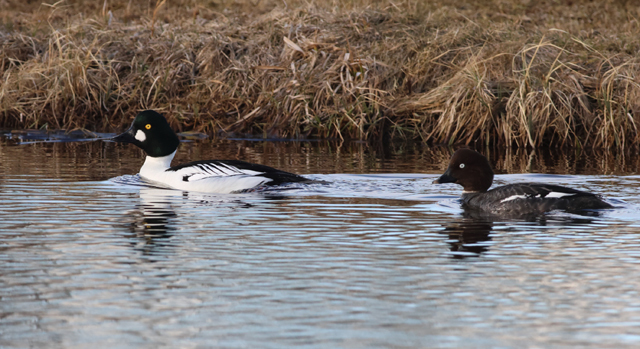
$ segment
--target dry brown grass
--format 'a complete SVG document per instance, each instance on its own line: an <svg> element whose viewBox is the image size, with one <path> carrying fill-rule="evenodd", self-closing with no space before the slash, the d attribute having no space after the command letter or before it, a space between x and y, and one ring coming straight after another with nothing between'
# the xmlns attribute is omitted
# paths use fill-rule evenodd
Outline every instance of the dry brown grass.
<svg viewBox="0 0 640 349"><path fill-rule="evenodd" d="M386 136L422 139L431 143L513 145L521 147L566 146L624 149L638 144L640 115L639 91L640 8L630 1L595 1L587 3L568 1L378 1L262 0L210 1L198 0L134 2L130 1L62 1L49 5L13 0L0 0L0 126L10 128L55 128L112 131L124 129L138 110L153 108L166 113L175 128L216 134L232 132L284 137L324 137L378 139Z"/></svg>

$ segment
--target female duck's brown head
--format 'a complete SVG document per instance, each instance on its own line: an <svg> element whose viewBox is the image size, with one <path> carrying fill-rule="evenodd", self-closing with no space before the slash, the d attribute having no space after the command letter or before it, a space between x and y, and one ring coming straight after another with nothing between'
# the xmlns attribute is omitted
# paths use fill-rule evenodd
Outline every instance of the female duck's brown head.
<svg viewBox="0 0 640 349"><path fill-rule="evenodd" d="M485 192L491 187L494 174L486 157L475 151L468 149L459 149L454 153L444 174L432 183L438 184L443 183L454 183L462 185L465 192Z"/></svg>

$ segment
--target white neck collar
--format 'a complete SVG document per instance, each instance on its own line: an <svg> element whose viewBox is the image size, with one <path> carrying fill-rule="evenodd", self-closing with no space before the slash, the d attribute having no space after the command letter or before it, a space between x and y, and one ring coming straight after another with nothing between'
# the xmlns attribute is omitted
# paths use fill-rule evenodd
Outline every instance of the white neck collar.
<svg viewBox="0 0 640 349"><path fill-rule="evenodd" d="M170 168L171 162L175 155L177 150L172 153L166 156L160 157L155 157L147 156L143 165L140 171L141 175L145 176L145 172L151 171L154 172L160 171L164 171L169 168Z"/></svg>

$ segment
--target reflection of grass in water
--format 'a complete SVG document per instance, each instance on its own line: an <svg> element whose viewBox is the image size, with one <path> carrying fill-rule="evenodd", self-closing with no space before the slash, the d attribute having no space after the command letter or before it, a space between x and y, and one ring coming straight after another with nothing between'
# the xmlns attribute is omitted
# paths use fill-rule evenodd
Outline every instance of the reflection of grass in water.
<svg viewBox="0 0 640 349"><path fill-rule="evenodd" d="M26 144L46 142L75 142L86 141L107 140L111 138L112 134L90 132L86 130L76 130L69 132L62 130L19 130L7 131L1 134L0 135L0 140L5 139L5 138L15 144Z"/></svg>
<svg viewBox="0 0 640 349"><path fill-rule="evenodd" d="M138 109L155 108L165 112L176 129L210 133L231 132L290 137L302 135L375 139L385 134L444 143L508 144L521 146L566 145L582 147L625 147L638 142L636 126L639 116L636 54L640 46L636 7L624 2L566 4L513 1L428 1L387 2L377 1L231 1L211 2L196 0L145 2L119 1L58 3L47 5L9 0L0 5L1 36L0 67L4 82L0 87L0 126L18 128L55 128L111 131L124 129Z"/></svg>

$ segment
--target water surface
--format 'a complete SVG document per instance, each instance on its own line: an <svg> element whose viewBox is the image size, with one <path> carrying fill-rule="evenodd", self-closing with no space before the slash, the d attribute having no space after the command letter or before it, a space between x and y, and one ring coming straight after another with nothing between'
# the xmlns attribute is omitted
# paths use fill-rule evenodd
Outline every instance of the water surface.
<svg viewBox="0 0 640 349"><path fill-rule="evenodd" d="M409 348L636 347L640 342L640 281L635 276L640 271L638 158L631 155L605 153L490 151L498 185L526 181L546 181L602 193L620 207L595 217L553 213L532 221L492 220L467 217L457 206L459 186L430 184L447 167L448 149L402 144L385 147L360 143L215 141L183 142L175 161L217 158L244 159L332 182L320 185L300 185L293 190L227 195L203 194L135 187L108 180L117 176L135 174L144 159L140 151L131 146L100 142L18 144L5 140L0 145L0 346L7 348L42 347L258 347L267 348L300 347Z"/></svg>

